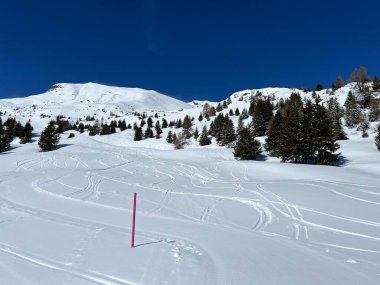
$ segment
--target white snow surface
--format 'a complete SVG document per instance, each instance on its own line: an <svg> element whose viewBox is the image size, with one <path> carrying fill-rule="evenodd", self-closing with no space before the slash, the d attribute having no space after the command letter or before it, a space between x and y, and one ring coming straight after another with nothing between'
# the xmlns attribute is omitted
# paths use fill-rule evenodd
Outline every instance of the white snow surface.
<svg viewBox="0 0 380 285"><path fill-rule="evenodd" d="M0 155L0 285L36 284L40 285L63 284L263 284L306 285L332 284L353 285L380 284L380 152L376 150L373 131L368 138L362 138L357 131L347 130L350 140L340 142L343 159L337 167L288 164L262 154L257 161L236 161L231 149L219 147L215 144L201 148L193 139L185 150L175 150L164 140L169 129L165 129L161 139L147 139L140 142L133 142L133 130L128 130L111 135L93 137L75 132L75 138L67 139L68 133L62 134L59 148L53 152L39 153L36 136L31 144L21 145L15 140L10 151ZM48 122L26 108L17 113L15 106L27 105L23 99L11 99L9 104L5 117L12 113L20 120L31 119L34 126ZM187 109L168 112L158 112L161 120L164 115L168 121L188 114L195 117L194 124L199 129L211 122L197 121L203 101ZM134 191L137 193L136 248L130 248L131 237L132 201ZM247 90L231 95L232 103L228 109L248 107L249 99ZM50 108L46 103L44 111L68 116L73 105L61 103ZM276 92L276 98L290 96L292 89L268 88L268 95ZM44 93L41 97L35 96L25 99L40 105ZM131 124L138 119L126 113L122 116ZM348 91L338 90L334 96L346 97ZM82 109L75 114L81 117L91 114ZM108 113L116 108L102 101ZM56 90L53 96L61 98ZM235 126L238 117L233 115Z"/></svg>
<svg viewBox="0 0 380 285"><path fill-rule="evenodd" d="M0 99L0 110L8 112L17 116L31 118L39 118L41 114L53 116L62 115L75 119L80 118L84 115L93 115L98 117L102 116L106 117L113 114L123 116L135 111L166 111L182 109L191 107L192 106L184 102L152 90L146 90L138 88L115 87L93 83L78 84L64 83L53 84L51 89L44 93L23 98Z"/></svg>

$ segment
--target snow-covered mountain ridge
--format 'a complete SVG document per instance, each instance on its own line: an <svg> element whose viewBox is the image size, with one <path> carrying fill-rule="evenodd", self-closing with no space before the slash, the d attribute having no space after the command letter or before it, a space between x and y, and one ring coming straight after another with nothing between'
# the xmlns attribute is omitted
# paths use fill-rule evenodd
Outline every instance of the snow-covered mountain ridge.
<svg viewBox="0 0 380 285"><path fill-rule="evenodd" d="M30 115L37 115L44 112L49 115L57 115L74 116L78 113L86 112L92 116L107 108L114 113L121 115L129 112L154 110L159 111L166 111L191 107L187 103L151 90L146 90L138 88L115 87L92 83L79 84L61 83L52 86L47 92L37 95L30 96L23 98L4 99L0 101L0 107L3 109L13 109L16 115L23 112L16 112L22 110L26 112L30 109Z"/></svg>

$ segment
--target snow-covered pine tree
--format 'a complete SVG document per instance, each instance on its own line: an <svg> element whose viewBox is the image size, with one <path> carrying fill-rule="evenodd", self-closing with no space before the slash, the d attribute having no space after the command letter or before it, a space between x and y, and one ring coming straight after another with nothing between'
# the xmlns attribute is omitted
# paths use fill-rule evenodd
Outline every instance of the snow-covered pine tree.
<svg viewBox="0 0 380 285"><path fill-rule="evenodd" d="M206 126L204 126L202 130L202 132L200 136L199 141L200 146L208 145L211 144L211 140L208 135L208 131Z"/></svg>
<svg viewBox="0 0 380 285"><path fill-rule="evenodd" d="M360 124L359 128L357 129L360 130L361 130L362 134L362 138L367 138L369 136L368 131L370 127L369 123L368 121L364 119Z"/></svg>
<svg viewBox="0 0 380 285"><path fill-rule="evenodd" d="M259 141L255 139L254 135L251 131L250 128L245 128L241 129L239 134L238 139L234 148L234 156L242 160L255 160L257 157L261 152L261 145Z"/></svg>
<svg viewBox="0 0 380 285"><path fill-rule="evenodd" d="M142 140L143 132L141 127L138 127L136 124L136 127L134 129L135 133L134 134L134 141L140 141Z"/></svg>
<svg viewBox="0 0 380 285"><path fill-rule="evenodd" d="M241 115L239 115L243 118L241 119L247 119L249 116L248 111L245 107L242 111Z"/></svg>
<svg viewBox="0 0 380 285"><path fill-rule="evenodd" d="M235 129L234 128L233 122L229 117L227 113L224 118L222 127L221 132L218 133L217 138L218 143L223 146L226 145L227 145L232 142L236 139Z"/></svg>
<svg viewBox="0 0 380 285"><path fill-rule="evenodd" d="M343 79L341 75L340 75L336 77L335 83L333 83L332 87L334 91L344 86L345 85L345 81Z"/></svg>
<svg viewBox="0 0 380 285"><path fill-rule="evenodd" d="M319 103L320 99L317 95L314 99L316 101L315 105L311 100L306 100L304 108L303 107L301 122L300 121L301 126L299 129L297 147L297 156L296 163L315 163L315 158L316 146L319 140L323 139L318 135L318 131L316 126L318 123L317 110Z"/></svg>
<svg viewBox="0 0 380 285"><path fill-rule="evenodd" d="M9 150L11 141L11 139L9 135L9 132L6 132L2 123L1 117L0 119L0 153L4 152L5 151Z"/></svg>
<svg viewBox="0 0 380 285"><path fill-rule="evenodd" d="M20 135L20 143L23 144L31 142L32 136L32 134L33 128L29 122L27 122L24 127Z"/></svg>
<svg viewBox="0 0 380 285"><path fill-rule="evenodd" d="M54 149L58 145L60 137L56 126L54 121L51 121L46 128L42 131L38 144L42 151L50 151Z"/></svg>
<svg viewBox="0 0 380 285"><path fill-rule="evenodd" d="M195 139L196 140L197 140L199 136L199 132L197 126L196 128L193 135Z"/></svg>
<svg viewBox="0 0 380 285"><path fill-rule="evenodd" d="M169 143L173 143L173 136L172 131L169 131L167 137L166 136L166 141Z"/></svg>
<svg viewBox="0 0 380 285"><path fill-rule="evenodd" d="M277 146L279 145L280 135L281 137L281 132L283 128L283 117L281 111L278 110L275 115L270 122L268 127L267 136L264 147L266 151L270 153L270 155L277 157L279 156L279 154L277 150Z"/></svg>
<svg viewBox="0 0 380 285"><path fill-rule="evenodd" d="M346 108L345 115L345 119L346 125L347 127L352 128L359 124L361 119L361 111L357 103L357 101L355 97L351 91L349 91L345 104L344 104Z"/></svg>
<svg viewBox="0 0 380 285"><path fill-rule="evenodd" d="M337 161L340 154L335 153L340 147L338 143L336 143L333 121L330 112L324 107L320 103L318 99L315 104L315 111L316 109L315 118L315 123L314 127L315 129L314 140L313 138L316 156L316 163L323 165L333 165Z"/></svg>
<svg viewBox="0 0 380 285"><path fill-rule="evenodd" d="M184 118L182 126L183 130L183 134L188 140L192 135L192 121L191 119L187 114Z"/></svg>
<svg viewBox="0 0 380 285"><path fill-rule="evenodd" d="M160 123L157 119L155 126L156 134L156 138L159 139L161 138L161 134L162 132Z"/></svg>
<svg viewBox="0 0 380 285"><path fill-rule="evenodd" d="M149 129L153 127L153 121L150 115L149 118L147 120L147 126Z"/></svg>
<svg viewBox="0 0 380 285"><path fill-rule="evenodd" d="M372 96L371 99L369 106L370 111L369 112L369 121L373 122L379 120L380 116L380 108L378 100L376 99Z"/></svg>
<svg viewBox="0 0 380 285"><path fill-rule="evenodd" d="M187 141L185 135L183 133L179 133L177 137L177 135L173 136L173 139L174 149L181 149L185 148L185 147L187 143Z"/></svg>
<svg viewBox="0 0 380 285"><path fill-rule="evenodd" d="M256 103L255 108L253 114L252 122L253 130L255 136L262 136L266 133L269 122L273 116L273 107L268 98L267 100L258 99Z"/></svg>
<svg viewBox="0 0 380 285"><path fill-rule="evenodd" d="M380 126L379 124L377 131L377 135L375 137L375 144L378 150L380 151Z"/></svg>
<svg viewBox="0 0 380 285"><path fill-rule="evenodd" d="M286 103L283 122L283 129L281 132L279 142L276 148L276 150L281 158L281 161L284 162L290 161L291 162L299 162L299 155L298 151L300 138L299 137L301 125L302 113L302 104L300 108L298 100L296 95Z"/></svg>
<svg viewBox="0 0 380 285"><path fill-rule="evenodd" d="M238 134L243 127L244 129L244 122L241 116L239 116L238 123L236 131Z"/></svg>
<svg viewBox="0 0 380 285"><path fill-rule="evenodd" d="M164 118L162 118L162 127L163 129L168 127L168 123L166 119Z"/></svg>

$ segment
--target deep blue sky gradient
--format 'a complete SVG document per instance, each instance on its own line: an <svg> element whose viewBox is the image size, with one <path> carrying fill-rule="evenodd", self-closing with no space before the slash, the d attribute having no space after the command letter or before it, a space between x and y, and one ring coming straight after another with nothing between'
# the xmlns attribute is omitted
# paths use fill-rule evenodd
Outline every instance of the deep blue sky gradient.
<svg viewBox="0 0 380 285"><path fill-rule="evenodd" d="M258 1L236 0L232 1L190 0L67 0L63 1L37 0L0 1L0 98L26 96L43 92L56 82L95 82L113 85L153 89L187 101L194 99L222 100L235 91L277 85L282 86L314 88L318 81L328 87L339 73L347 78L355 67L365 66L371 76L380 74L380 23L379 19L380 1L374 0L348 1L308 1L262 0Z"/></svg>

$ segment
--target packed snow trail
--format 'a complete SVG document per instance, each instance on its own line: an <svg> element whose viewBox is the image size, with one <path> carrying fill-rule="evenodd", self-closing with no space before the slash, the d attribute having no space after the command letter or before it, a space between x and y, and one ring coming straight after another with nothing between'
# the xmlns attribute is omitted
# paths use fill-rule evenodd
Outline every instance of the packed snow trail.
<svg viewBox="0 0 380 285"><path fill-rule="evenodd" d="M176 151L139 148L127 145L122 147L102 143L85 135L77 135L75 143L48 153L39 153L35 144L26 145L0 157L0 284L7 284L380 284L380 175L377 162L361 156L359 161L348 143L346 152L354 163L341 167L330 167L281 164L276 161L235 161L230 149L198 148ZM138 192L138 204L136 248L130 249L131 208L133 192ZM380 154L369 152L368 157Z"/></svg>

